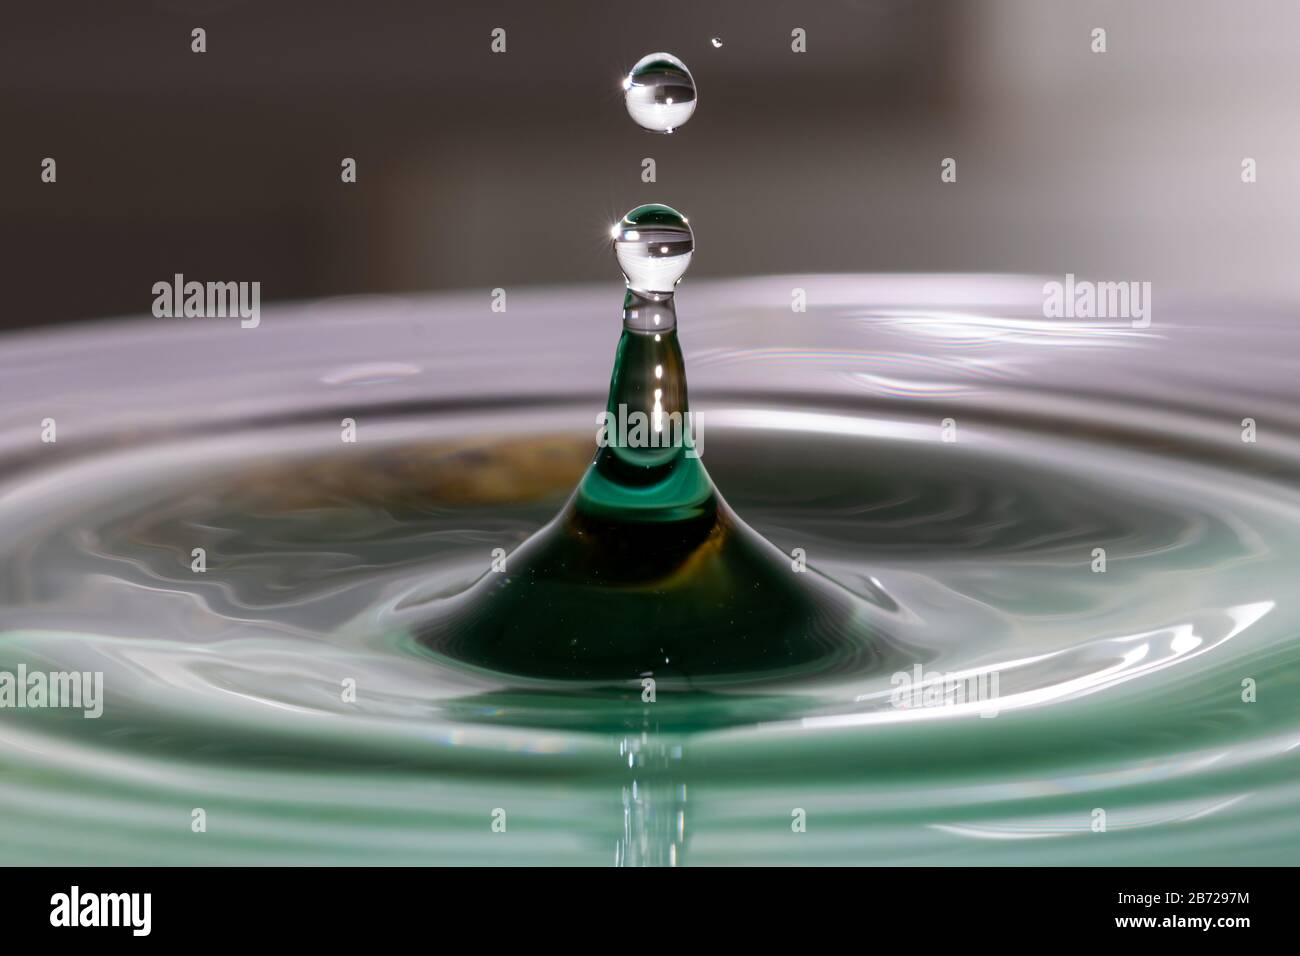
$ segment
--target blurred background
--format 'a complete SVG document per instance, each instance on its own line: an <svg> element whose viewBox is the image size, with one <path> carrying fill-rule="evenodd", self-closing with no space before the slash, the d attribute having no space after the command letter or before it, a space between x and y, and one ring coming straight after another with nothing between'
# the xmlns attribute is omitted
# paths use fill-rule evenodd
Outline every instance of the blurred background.
<svg viewBox="0 0 1300 956"><path fill-rule="evenodd" d="M1156 307L1164 289L1235 300L1285 302L1300 293L1298 229L1300 6L1285 0L1070 0L827 0L814 4L753 0L394 2L171 0L125 4L56 1L7 6L0 35L0 253L6 285L0 327L20 327L149 311L152 284L180 272L192 279L262 282L263 302L338 294L619 281L606 241L609 224L634 204L662 200L689 214L699 243L691 277L834 271L1021 271L1155 283ZM662 49L681 56L695 75L701 100L692 121L671 137L642 132L624 112L619 81L640 55ZM342 158L356 157L358 183L340 182ZM507 53L489 52L492 28L507 29ZM57 159L57 184L40 182L42 158ZM1242 158L1258 161L1258 183L1241 183ZM957 183L939 181L943 158L957 159ZM192 28L207 30L207 53L190 52ZM807 30L807 53L791 52L792 28ZM656 159L658 182L641 182L642 158ZM1107 53L1091 52L1093 27L1107 30Z"/></svg>

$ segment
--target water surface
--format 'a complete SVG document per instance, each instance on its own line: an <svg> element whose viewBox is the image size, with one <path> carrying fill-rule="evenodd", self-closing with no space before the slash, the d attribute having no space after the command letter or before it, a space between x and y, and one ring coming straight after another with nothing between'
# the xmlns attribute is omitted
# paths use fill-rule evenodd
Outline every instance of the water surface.
<svg viewBox="0 0 1300 956"><path fill-rule="evenodd" d="M0 350L0 668L103 671L107 701L99 720L66 710L0 710L0 859L7 863L1172 864L1294 863L1300 842L1297 552L1300 548L1295 337L1284 316L1163 301L1153 324L1041 317L1041 280L1016 277L799 277L688 285L677 298L694 408L704 422L706 465L731 506L757 531L862 602L924 669L968 676L998 674L996 714L977 703L897 708L891 669L845 667L809 678L669 689L645 704L639 679L588 686L514 678L448 665L411 638L411 626L554 516L590 459L620 318L608 288L511 293L509 314L491 314L487 296L326 301L267 313L254 331L215 319L125 321L7 338ZM808 290L809 313L789 311L793 286ZM57 420L57 443L40 442L42 419ZM340 441L342 419L356 420L358 442ZM191 832L193 808L206 810L207 833ZM193 548L207 550L207 572L191 571ZM1246 417L1256 420L1258 441L1241 441Z"/></svg>

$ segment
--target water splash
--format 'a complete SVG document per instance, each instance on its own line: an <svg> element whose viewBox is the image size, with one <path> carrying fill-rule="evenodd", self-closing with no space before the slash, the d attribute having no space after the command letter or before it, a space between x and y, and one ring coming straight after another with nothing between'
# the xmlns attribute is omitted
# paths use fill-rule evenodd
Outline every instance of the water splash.
<svg viewBox="0 0 1300 956"><path fill-rule="evenodd" d="M685 365L678 340L674 291L690 263L695 241L687 219L670 207L653 203L632 209L612 231L613 248L627 283L623 321L594 460L559 516L482 576L471 590L430 603L416 631L420 643L447 660L521 678L592 681L647 679L697 685L712 681L750 681L847 668L868 669L899 659L868 605L764 541L727 506L701 462L702 447L688 399Z"/></svg>

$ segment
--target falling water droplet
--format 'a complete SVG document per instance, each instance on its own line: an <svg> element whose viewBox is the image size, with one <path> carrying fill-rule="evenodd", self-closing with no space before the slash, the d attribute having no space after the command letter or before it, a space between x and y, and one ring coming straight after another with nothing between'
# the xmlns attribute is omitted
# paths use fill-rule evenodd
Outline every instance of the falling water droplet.
<svg viewBox="0 0 1300 956"><path fill-rule="evenodd" d="M697 97L693 77L683 62L673 55L661 52L647 55L636 63L623 82L626 106L630 115L639 126L655 132L670 133L688 120L695 110Z"/></svg>
<svg viewBox="0 0 1300 956"><path fill-rule="evenodd" d="M693 234L687 219L673 208L660 204L641 205L628 212L612 231L614 250L629 289L643 294L672 292L689 266L694 248Z"/></svg>

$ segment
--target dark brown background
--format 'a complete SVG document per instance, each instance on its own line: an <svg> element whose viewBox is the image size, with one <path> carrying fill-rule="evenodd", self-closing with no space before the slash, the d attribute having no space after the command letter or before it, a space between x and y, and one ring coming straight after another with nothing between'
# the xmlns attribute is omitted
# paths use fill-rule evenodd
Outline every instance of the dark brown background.
<svg viewBox="0 0 1300 956"><path fill-rule="evenodd" d="M0 255L5 283L0 327L147 312L153 283L179 272L200 280L261 280L264 301L333 294L616 280L605 232L617 215L641 201L664 200L690 215L699 245L692 276L821 271L1027 271L1155 281L1232 296L1289 297L1296 289L1300 10L1288 2L1049 2L1034 0L779 3L771 0L506 2L97 2L6 3L0 33ZM698 79L700 108L680 133L665 138L638 130L623 110L618 81L639 55L661 49L681 55ZM1258 158L1260 183L1240 184L1240 159ZM341 157L358 158L359 183L340 183ZM958 184L939 183L942 157L958 158ZM1110 52L1091 54L1089 31L1107 27ZM208 29L208 53L190 53L190 29ZM508 53L489 53L489 32L507 28ZM657 159L659 183L640 183L640 160ZM40 160L58 160L58 184L40 183ZM790 52L792 27L808 30L808 53Z"/></svg>

